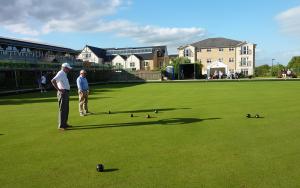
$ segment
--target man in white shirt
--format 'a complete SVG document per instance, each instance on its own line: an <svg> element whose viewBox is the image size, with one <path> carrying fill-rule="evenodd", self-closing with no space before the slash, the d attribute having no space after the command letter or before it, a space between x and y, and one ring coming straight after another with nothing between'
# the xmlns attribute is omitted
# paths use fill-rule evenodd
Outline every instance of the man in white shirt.
<svg viewBox="0 0 300 188"><path fill-rule="evenodd" d="M67 130L65 129L69 127L68 123L69 107L69 94L70 88L69 81L67 77L67 73L73 68L67 63L63 63L61 69L51 81L54 87L56 88L57 92L57 96L59 104L59 123L58 128L61 130Z"/></svg>
<svg viewBox="0 0 300 188"><path fill-rule="evenodd" d="M292 73L290 69L289 70L288 68L287 73L288 78L291 78L291 73Z"/></svg>
<svg viewBox="0 0 300 188"><path fill-rule="evenodd" d="M42 74L41 79L41 93L46 92L46 81L47 83L46 76L43 74Z"/></svg>

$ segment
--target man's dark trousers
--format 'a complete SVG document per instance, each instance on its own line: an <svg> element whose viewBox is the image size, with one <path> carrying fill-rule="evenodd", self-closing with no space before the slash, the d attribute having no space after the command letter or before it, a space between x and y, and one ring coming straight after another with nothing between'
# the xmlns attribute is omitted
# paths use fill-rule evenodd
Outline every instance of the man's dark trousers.
<svg viewBox="0 0 300 188"><path fill-rule="evenodd" d="M59 106L58 126L58 128L67 128L68 117L69 113L69 91L67 90L62 91L64 92L58 92L57 95Z"/></svg>

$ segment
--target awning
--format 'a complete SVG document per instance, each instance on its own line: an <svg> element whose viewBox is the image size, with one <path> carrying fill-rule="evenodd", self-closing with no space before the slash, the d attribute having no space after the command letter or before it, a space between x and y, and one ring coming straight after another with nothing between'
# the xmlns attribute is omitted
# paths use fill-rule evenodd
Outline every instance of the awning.
<svg viewBox="0 0 300 188"><path fill-rule="evenodd" d="M210 74L210 70L213 69L220 69L224 68L225 70L225 74L229 73L228 72L228 66L225 64L219 61L215 61L217 62L214 62L207 66L207 72L209 76Z"/></svg>

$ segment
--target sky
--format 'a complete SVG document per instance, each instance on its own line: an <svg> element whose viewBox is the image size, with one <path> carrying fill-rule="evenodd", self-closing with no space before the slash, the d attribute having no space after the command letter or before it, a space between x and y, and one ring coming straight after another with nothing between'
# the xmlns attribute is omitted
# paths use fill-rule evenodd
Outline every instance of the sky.
<svg viewBox="0 0 300 188"><path fill-rule="evenodd" d="M67 47L80 50L87 44L98 47L128 47L158 45L167 45L169 54L176 54L179 46L188 44L212 37L223 37L257 44L256 61L257 65L268 64L273 62L286 65L293 56L300 55L300 0L250 0L246 1L236 0L191 0L187 1L171 0L58 0L0 0L0 36L29 40Z"/></svg>

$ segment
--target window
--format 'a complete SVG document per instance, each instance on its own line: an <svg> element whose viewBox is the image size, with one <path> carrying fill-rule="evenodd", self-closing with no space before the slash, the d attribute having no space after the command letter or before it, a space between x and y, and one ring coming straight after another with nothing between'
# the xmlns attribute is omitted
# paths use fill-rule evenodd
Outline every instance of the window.
<svg viewBox="0 0 300 188"><path fill-rule="evenodd" d="M91 54L89 53L83 54L83 57L86 58L90 58L91 56Z"/></svg>
<svg viewBox="0 0 300 188"><path fill-rule="evenodd" d="M211 52L211 48L209 48L208 47L207 52Z"/></svg>
<svg viewBox="0 0 300 188"><path fill-rule="evenodd" d="M229 48L229 51L234 51L234 48Z"/></svg>
<svg viewBox="0 0 300 188"><path fill-rule="evenodd" d="M149 66L149 62L144 62L144 67L148 67Z"/></svg>
<svg viewBox="0 0 300 188"><path fill-rule="evenodd" d="M241 69L241 73L246 76L248 76L248 69Z"/></svg>
<svg viewBox="0 0 300 188"><path fill-rule="evenodd" d="M185 49L184 52L184 57L192 57L191 54L191 50L189 49Z"/></svg>
<svg viewBox="0 0 300 188"><path fill-rule="evenodd" d="M225 50L223 48L219 48L219 51L222 52Z"/></svg>
<svg viewBox="0 0 300 188"><path fill-rule="evenodd" d="M249 54L249 47L247 46L242 46L241 49L241 53L242 55Z"/></svg>
<svg viewBox="0 0 300 188"><path fill-rule="evenodd" d="M229 62L231 63L234 62L234 58L229 58Z"/></svg>
<svg viewBox="0 0 300 188"><path fill-rule="evenodd" d="M116 63L116 67L119 68L123 68L122 63Z"/></svg>
<svg viewBox="0 0 300 188"><path fill-rule="evenodd" d="M218 58L219 62L223 62L223 58L219 58L219 60Z"/></svg>
<svg viewBox="0 0 300 188"><path fill-rule="evenodd" d="M163 62L160 62L159 65L161 69L163 66Z"/></svg>
<svg viewBox="0 0 300 188"><path fill-rule="evenodd" d="M197 49L197 52L201 52L201 49Z"/></svg>
<svg viewBox="0 0 300 188"><path fill-rule="evenodd" d="M211 63L213 61L211 59L207 59L207 63Z"/></svg>
<svg viewBox="0 0 300 188"><path fill-rule="evenodd" d="M248 66L248 57L246 58L241 58L241 62L240 66Z"/></svg>
<svg viewBox="0 0 300 188"><path fill-rule="evenodd" d="M229 71L232 75L234 73L234 69L229 69Z"/></svg>
<svg viewBox="0 0 300 188"><path fill-rule="evenodd" d="M161 51L157 51L157 55L158 57L162 57L162 55Z"/></svg>
<svg viewBox="0 0 300 188"><path fill-rule="evenodd" d="M130 65L130 67L135 67L135 63L133 62L131 62Z"/></svg>

